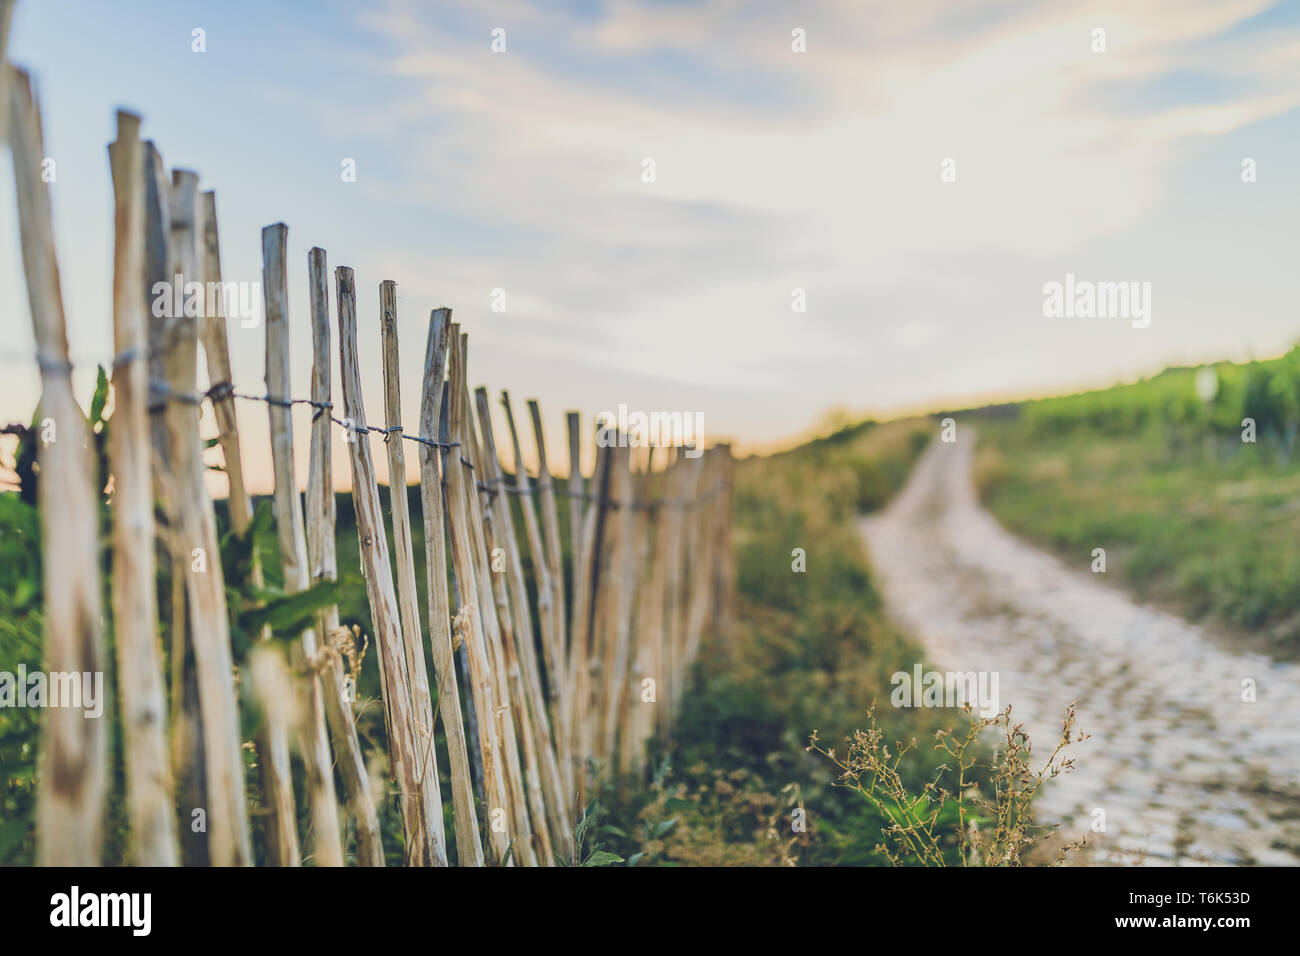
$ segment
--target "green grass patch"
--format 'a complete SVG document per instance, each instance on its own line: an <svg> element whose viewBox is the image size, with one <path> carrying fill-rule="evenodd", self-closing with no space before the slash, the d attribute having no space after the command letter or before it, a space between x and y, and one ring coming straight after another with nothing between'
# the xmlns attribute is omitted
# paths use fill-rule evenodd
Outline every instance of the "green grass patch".
<svg viewBox="0 0 1300 956"><path fill-rule="evenodd" d="M1106 549L1107 582L1128 588L1139 598L1167 606L1278 658L1300 657L1300 553L1294 544L1300 534L1300 465L1294 447L1300 419L1300 352L1274 361L1215 366L1219 392L1208 403L1197 393L1195 369L1175 369L1134 385L1024 404L1019 419L981 422L975 475L984 502L1009 529L1058 553L1070 566L1089 571L1093 548ZM1251 418L1256 441L1242 441L1249 431L1241 422Z"/></svg>

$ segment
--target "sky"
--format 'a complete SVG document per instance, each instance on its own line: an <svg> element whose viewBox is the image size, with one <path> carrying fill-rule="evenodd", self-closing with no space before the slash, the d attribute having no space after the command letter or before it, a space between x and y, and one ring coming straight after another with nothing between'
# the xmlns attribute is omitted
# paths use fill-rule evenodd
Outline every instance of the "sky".
<svg viewBox="0 0 1300 956"><path fill-rule="evenodd" d="M111 356L112 194L106 152L119 106L138 111L169 167L193 169L216 191L226 280L259 281L261 227L288 223L293 390L306 396L311 368L305 257L313 245L356 270L364 382L372 423L382 417L377 289L384 278L398 282L405 419L416 421L428 310L448 304L470 335L471 382L542 402L552 460L563 459L563 412L629 409L699 415L706 441L732 440L743 453L786 445L835 417L893 414L1108 385L1177 364L1278 354L1300 338L1300 3L1295 0L756 2L457 2L253 2L18 0L9 58L34 72L56 177L50 189L78 394L90 394L95 363ZM27 420L39 396L8 157L0 169L0 421ZM1150 283L1150 324L1139 329L1126 317L1046 318L1043 287L1072 275L1085 281ZM263 388L263 329L230 324L236 386L247 392ZM267 448L265 407L240 407L244 447ZM246 451L254 489L270 488L269 462ZM308 415L295 418L303 482ZM336 479L347 486L347 460L336 451Z"/></svg>

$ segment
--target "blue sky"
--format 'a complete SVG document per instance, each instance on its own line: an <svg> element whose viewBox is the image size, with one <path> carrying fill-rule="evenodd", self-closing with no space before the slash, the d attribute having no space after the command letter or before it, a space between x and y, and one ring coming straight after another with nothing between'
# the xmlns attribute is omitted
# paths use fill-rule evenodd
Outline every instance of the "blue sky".
<svg viewBox="0 0 1300 956"><path fill-rule="evenodd" d="M289 223L295 390L307 391L306 250L316 244L356 271L368 394L378 397L378 282L398 281L407 413L414 419L427 310L450 304L471 335L472 380L541 400L556 443L565 408L591 414L618 407L702 413L706 436L760 449L804 433L832 408L874 414L1105 384L1179 362L1276 354L1299 337L1300 4L1252 0L1112 2L703 3L417 3L95 2L18 0L10 57L35 72L56 176L53 201L73 356L91 362L111 353L111 194L105 150L119 105L139 111L169 166L195 169L217 191L226 279L260 279L259 228L276 220ZM0 304L6 329L0 419L25 418L38 396L35 370L10 358L31 351L8 163L0 171ZM1048 320L1042 316L1042 286L1071 272L1086 279L1151 281L1154 319L1146 330L1120 320ZM262 330L231 329L239 385L260 388ZM255 406L241 412L249 442L265 442L265 414ZM1241 183L1242 158L1256 159L1258 182ZM506 289L507 312L489 311L492 289ZM940 182L940 162L956 159L957 182ZM808 311L791 311L791 289L806 289ZM343 159L356 159L357 183L340 181ZM191 52L192 29L206 30L206 53ZM807 53L790 50L794 28L806 30ZM496 27L506 30L506 53L489 49ZM1106 30L1106 52L1092 52L1092 30ZM641 181L643 159L655 160L656 182Z"/></svg>

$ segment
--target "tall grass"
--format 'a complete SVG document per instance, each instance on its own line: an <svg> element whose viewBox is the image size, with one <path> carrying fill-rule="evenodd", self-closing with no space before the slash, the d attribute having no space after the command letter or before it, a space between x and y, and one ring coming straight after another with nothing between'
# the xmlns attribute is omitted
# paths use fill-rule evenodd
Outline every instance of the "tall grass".
<svg viewBox="0 0 1300 956"><path fill-rule="evenodd" d="M1056 550L1067 562L1086 571L1094 548L1106 549L1108 582L1130 588L1139 598L1167 604L1194 620L1205 621L1276 657L1300 657L1300 554L1294 544L1300 532L1300 465L1294 449L1300 426L1300 349L1273 361L1213 366L1219 389L1211 402L1203 400L1196 388L1197 369L1172 369L1137 384L1023 404L1019 420L981 423L982 447L977 458L977 481L986 504L1011 530ZM1244 441L1242 419L1253 420L1255 441Z"/></svg>
<svg viewBox="0 0 1300 956"><path fill-rule="evenodd" d="M1013 793L1026 810L1031 796L1020 783L998 792L990 750L973 736L967 741L961 778L936 771L952 758L942 749L951 725L968 730L968 719L958 710L884 708L873 716L873 703L890 697L890 676L923 660L923 651L886 621L871 569L863 555L858 519L862 512L881 507L904 482L912 464L933 433L931 423L915 420L884 425L865 423L777 456L744 461L738 466L735 529L741 599L739 628L728 640L713 640L701 655L679 722L671 755L661 755L650 787L621 791L605 799L612 809L605 835L635 865L955 865L972 858L968 823L956 807L974 786L992 802L996 792ZM846 767L817 752L847 741L854 769L867 741L917 740L888 767L894 793L927 818L905 793L933 799L938 785L960 796L934 811L927 853L906 854L891 846L897 810L845 777ZM1015 862L1026 837L1039 837L1023 813L981 862ZM806 551L806 572L792 571L795 548Z"/></svg>

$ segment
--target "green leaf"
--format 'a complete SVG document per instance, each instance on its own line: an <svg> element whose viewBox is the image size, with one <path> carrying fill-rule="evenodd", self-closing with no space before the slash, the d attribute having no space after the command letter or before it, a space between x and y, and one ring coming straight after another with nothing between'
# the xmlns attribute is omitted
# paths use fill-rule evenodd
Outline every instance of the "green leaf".
<svg viewBox="0 0 1300 956"><path fill-rule="evenodd" d="M96 388L92 397L89 420L92 427L104 421L103 412L106 404L108 392L108 380L104 366L98 365Z"/></svg>
<svg viewBox="0 0 1300 956"><path fill-rule="evenodd" d="M261 606L247 609L241 616L241 624L250 631L257 631L268 624L276 638L286 640L296 638L302 631L315 623L317 611L330 605L339 603L342 597L342 590L338 581L322 580L304 591L274 597Z"/></svg>
<svg viewBox="0 0 1300 956"><path fill-rule="evenodd" d="M597 813L597 803L594 799L587 806L584 811L581 819L575 829L575 845L581 846L587 832L594 822L595 817Z"/></svg>
<svg viewBox="0 0 1300 956"><path fill-rule="evenodd" d="M584 867L591 867L608 866L617 863L621 863L625 860L613 853L606 851L597 851L581 864Z"/></svg>
<svg viewBox="0 0 1300 956"><path fill-rule="evenodd" d="M666 835L673 827L677 822L677 818L674 817L658 823L653 832L653 838L658 839Z"/></svg>
<svg viewBox="0 0 1300 956"><path fill-rule="evenodd" d="M681 798L674 797L667 800L664 805L665 811L671 813L680 813L680 812L694 809L695 805L692 801Z"/></svg>
<svg viewBox="0 0 1300 956"><path fill-rule="evenodd" d="M262 499L256 506L253 518L249 530L253 537L260 537L271 531L274 525L274 515L270 499Z"/></svg>

